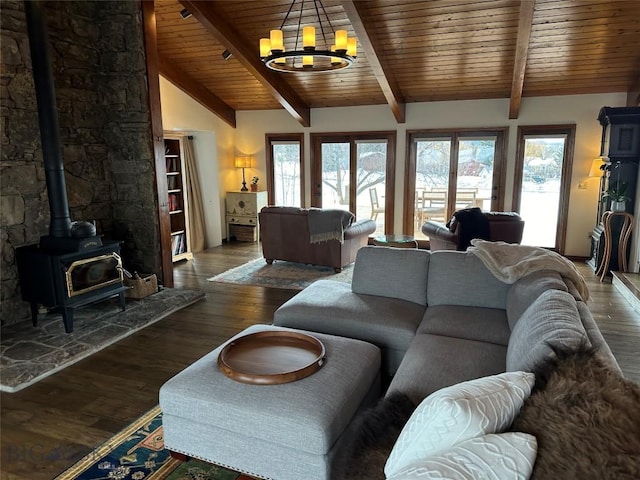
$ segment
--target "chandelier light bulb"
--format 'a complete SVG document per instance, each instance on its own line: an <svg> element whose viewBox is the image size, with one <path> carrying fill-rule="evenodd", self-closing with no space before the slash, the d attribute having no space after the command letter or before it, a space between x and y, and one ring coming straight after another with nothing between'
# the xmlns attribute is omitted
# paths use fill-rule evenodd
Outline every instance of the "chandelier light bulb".
<svg viewBox="0 0 640 480"><path fill-rule="evenodd" d="M331 57L331 64L334 65L338 65L341 63L341 59L337 57ZM335 52L336 48L335 44L330 47L331 52Z"/></svg>
<svg viewBox="0 0 640 480"><path fill-rule="evenodd" d="M338 52L342 51L345 52L347 51L348 43L347 30L337 30L335 33L335 39L336 51Z"/></svg>
<svg viewBox="0 0 640 480"><path fill-rule="evenodd" d="M264 58L270 55L271 53L271 43L269 38L261 38L260 41L260 58Z"/></svg>
<svg viewBox="0 0 640 480"><path fill-rule="evenodd" d="M279 30L270 30L270 37L271 51L274 52L284 51L283 40L283 31Z"/></svg>
<svg viewBox="0 0 640 480"><path fill-rule="evenodd" d="M303 29L303 49L315 49L316 43L315 31L315 27L311 26L304 26Z"/></svg>
<svg viewBox="0 0 640 480"><path fill-rule="evenodd" d="M357 39L354 37L349 37L347 41L347 55L354 57L354 58L357 57Z"/></svg>

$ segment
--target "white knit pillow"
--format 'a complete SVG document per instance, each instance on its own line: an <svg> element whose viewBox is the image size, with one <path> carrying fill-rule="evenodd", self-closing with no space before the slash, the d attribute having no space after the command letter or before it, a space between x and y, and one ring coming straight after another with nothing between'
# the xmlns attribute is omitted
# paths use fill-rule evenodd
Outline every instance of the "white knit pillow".
<svg viewBox="0 0 640 480"><path fill-rule="evenodd" d="M526 433L514 432L491 434L470 439L460 443L442 453L417 462L407 466L388 480L504 480L526 480L530 478L537 455L537 442L535 437Z"/></svg>
<svg viewBox="0 0 640 480"><path fill-rule="evenodd" d="M400 434L385 465L385 473L388 478L399 473L401 469L415 462L443 452L459 443L472 438L488 434L501 432L509 427L520 410L524 402L529 396L536 377L531 373L521 372L507 372L502 374L477 379L457 384L440 390L430 395L417 407Z"/></svg>

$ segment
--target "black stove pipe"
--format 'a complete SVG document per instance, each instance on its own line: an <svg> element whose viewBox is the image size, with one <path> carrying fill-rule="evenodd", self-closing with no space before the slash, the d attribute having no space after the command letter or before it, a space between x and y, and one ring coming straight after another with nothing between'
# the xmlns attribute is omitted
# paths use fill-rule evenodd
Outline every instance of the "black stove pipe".
<svg viewBox="0 0 640 480"><path fill-rule="evenodd" d="M59 133L58 117L46 24L40 1L26 0L24 2L36 96L45 172L45 177L48 194L51 220L48 234L52 237L69 237L71 226Z"/></svg>

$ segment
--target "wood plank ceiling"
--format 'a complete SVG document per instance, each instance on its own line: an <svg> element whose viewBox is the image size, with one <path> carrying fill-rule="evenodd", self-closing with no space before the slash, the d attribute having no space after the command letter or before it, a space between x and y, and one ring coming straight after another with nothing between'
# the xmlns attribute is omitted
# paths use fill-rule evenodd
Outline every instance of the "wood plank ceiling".
<svg viewBox="0 0 640 480"><path fill-rule="evenodd" d="M277 73L269 70L259 61L259 39L268 35L269 30L280 27L291 4L290 0L220 0L215 2L154 0L161 73L230 124L235 124L235 111L286 108L303 126L310 123L310 108L388 104L399 124L403 122L405 103L473 99L510 98L509 118L517 118L521 97L614 92L628 92L630 105L638 105L640 86L640 0L626 0L328 0L322 1L334 29L345 29L359 40L357 62L344 71L319 74L305 73ZM300 5L298 0L283 30L286 49L294 49ZM306 0L301 23L318 26L311 0ZM179 13L185 7L194 15L184 20ZM234 54L227 61L221 55L226 49Z"/></svg>

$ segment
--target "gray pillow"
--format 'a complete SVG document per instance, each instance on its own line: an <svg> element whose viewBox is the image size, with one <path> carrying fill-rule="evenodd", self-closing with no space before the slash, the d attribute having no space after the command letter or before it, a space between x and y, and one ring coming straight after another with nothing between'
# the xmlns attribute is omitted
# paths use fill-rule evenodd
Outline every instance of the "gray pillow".
<svg viewBox="0 0 640 480"><path fill-rule="evenodd" d="M512 331L507 348L506 365L507 371L533 371L536 365L552 356L553 352L551 346L559 348L577 348L582 345L591 346L578 312L574 298L566 292L552 289L542 293L536 301L529 306L515 325Z"/></svg>
<svg viewBox="0 0 640 480"><path fill-rule="evenodd" d="M425 306L427 302L427 276L430 257L430 252L426 250L393 248L387 247L370 246L361 248L357 254L352 279L352 291L355 293L381 296L405 300Z"/></svg>
<svg viewBox="0 0 640 480"><path fill-rule="evenodd" d="M508 290L506 307L508 320L511 331L518 320L527 308L545 291L551 289L561 290L567 292L567 286L560 276L557 272L547 270L532 273L516 281Z"/></svg>

